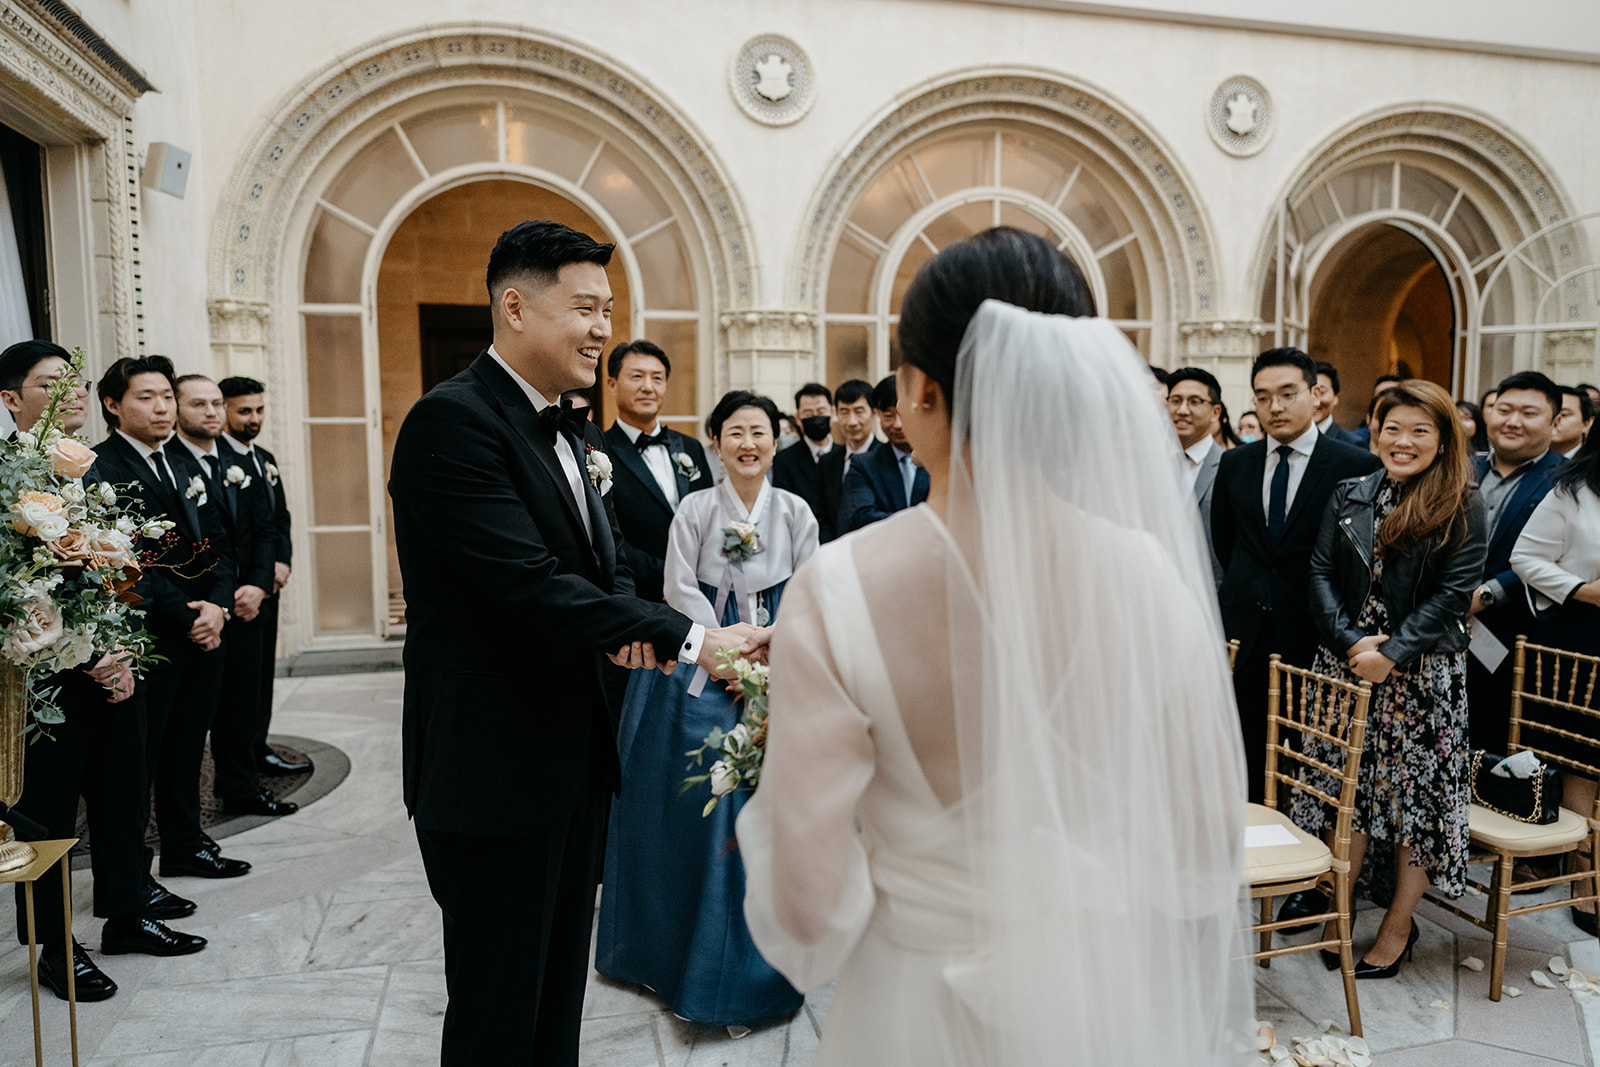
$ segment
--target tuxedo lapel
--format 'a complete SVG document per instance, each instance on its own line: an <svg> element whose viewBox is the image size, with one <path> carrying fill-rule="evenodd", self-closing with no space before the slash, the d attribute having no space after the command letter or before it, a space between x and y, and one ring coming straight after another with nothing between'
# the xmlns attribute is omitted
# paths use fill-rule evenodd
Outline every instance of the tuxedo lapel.
<svg viewBox="0 0 1600 1067"><path fill-rule="evenodd" d="M1248 480L1246 488L1247 511L1255 518L1251 528L1258 531L1265 537L1266 521L1266 513L1262 498L1262 487L1265 476L1267 452L1266 442L1272 440L1268 438L1258 444L1262 446L1251 456L1245 469Z"/></svg>
<svg viewBox="0 0 1600 1067"><path fill-rule="evenodd" d="M119 436L114 433L99 447L103 450L108 448L118 453L124 466L129 469L140 482L154 494L154 499L168 501L164 514L170 513L172 507L181 507L166 487L155 474L148 461L140 455ZM156 519L157 515L145 515L146 519Z"/></svg>
<svg viewBox="0 0 1600 1067"><path fill-rule="evenodd" d="M584 471L583 476L584 492L593 531L591 545L601 572L602 588L609 590L613 588L616 565L617 550L611 534L610 520L603 497ZM597 447L596 443L587 441L581 442L584 448ZM586 467L587 463L580 459L580 467ZM586 434L598 432L590 430Z"/></svg>
<svg viewBox="0 0 1600 1067"><path fill-rule="evenodd" d="M197 473L204 479L204 475L196 462L183 451L181 445L174 445L175 437L162 450L165 460L176 481L177 501L191 538L196 541L204 540L204 531L200 519L196 498L190 496L188 490Z"/></svg>
<svg viewBox="0 0 1600 1067"><path fill-rule="evenodd" d="M1223 450L1219 447L1213 447L1200 466L1196 476L1195 487L1195 495L1197 500L1205 500L1211 491L1217 475Z"/></svg>
<svg viewBox="0 0 1600 1067"><path fill-rule="evenodd" d="M670 514L672 509L659 484L636 446L619 426L614 424L604 437L610 455L640 483L656 502Z"/></svg>
<svg viewBox="0 0 1600 1067"><path fill-rule="evenodd" d="M684 443L687 439L684 435L676 431L666 431L670 443L668 448L669 458L676 483L680 502L690 493L694 491L692 478L687 475L679 462L679 456L688 457L692 461L693 457Z"/></svg>
<svg viewBox="0 0 1600 1067"><path fill-rule="evenodd" d="M1307 461L1307 467L1285 519L1284 528L1284 537L1306 509L1306 501L1319 494L1320 489L1328 475L1328 466L1331 449L1320 434ZM1321 494L1320 499L1327 500L1326 494Z"/></svg>

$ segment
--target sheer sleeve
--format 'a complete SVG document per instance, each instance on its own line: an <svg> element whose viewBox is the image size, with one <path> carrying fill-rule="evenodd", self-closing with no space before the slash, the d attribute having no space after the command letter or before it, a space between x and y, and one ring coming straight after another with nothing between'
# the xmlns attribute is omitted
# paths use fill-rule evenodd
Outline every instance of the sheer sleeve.
<svg viewBox="0 0 1600 1067"><path fill-rule="evenodd" d="M670 528L663 574L664 598L669 605L688 616L691 621L712 630L720 626L712 607L699 587L697 569L701 546L700 541L704 507L707 502L701 499L703 494L697 493L685 498L677 510Z"/></svg>
<svg viewBox="0 0 1600 1067"><path fill-rule="evenodd" d="M821 602L821 586L831 553L827 548L790 581L772 648L771 718L760 787L738 817L737 834L746 870L745 916L756 944L765 958L802 992L827 982L849 956L869 921L876 901L865 850L856 825L856 805L874 773L874 749L868 719L845 688L829 645Z"/></svg>

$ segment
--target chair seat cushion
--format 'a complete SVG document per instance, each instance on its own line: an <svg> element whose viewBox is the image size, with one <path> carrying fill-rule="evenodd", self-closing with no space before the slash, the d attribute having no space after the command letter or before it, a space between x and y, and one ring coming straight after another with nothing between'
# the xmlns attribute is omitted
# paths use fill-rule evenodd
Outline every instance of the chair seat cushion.
<svg viewBox="0 0 1600 1067"><path fill-rule="evenodd" d="M1313 877L1330 869L1332 860L1330 849L1324 842L1300 829L1283 813L1259 804L1251 803L1247 809L1247 826L1279 825L1295 836L1295 843L1246 848L1246 882L1251 885L1295 881Z"/></svg>
<svg viewBox="0 0 1600 1067"><path fill-rule="evenodd" d="M1587 819L1565 808L1559 809L1559 821L1546 825L1534 825L1514 820L1473 803L1469 811L1469 827L1472 840L1493 849L1515 852L1548 849L1574 844L1584 839L1588 833Z"/></svg>

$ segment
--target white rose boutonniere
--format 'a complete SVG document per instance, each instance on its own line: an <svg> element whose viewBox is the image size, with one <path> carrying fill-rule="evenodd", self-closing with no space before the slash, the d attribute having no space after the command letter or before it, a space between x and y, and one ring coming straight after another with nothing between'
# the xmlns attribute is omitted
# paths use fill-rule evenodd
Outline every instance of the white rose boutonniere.
<svg viewBox="0 0 1600 1067"><path fill-rule="evenodd" d="M686 452L679 452L673 458L678 474L691 481L698 479L701 473L693 459Z"/></svg>
<svg viewBox="0 0 1600 1067"><path fill-rule="evenodd" d="M588 476L592 486L603 496L611 488L613 471L612 462L606 453L592 445L587 445L585 457Z"/></svg>
<svg viewBox="0 0 1600 1067"><path fill-rule="evenodd" d="M264 465L265 474L269 485L274 487L278 485L280 478L278 468L272 462L266 462Z"/></svg>
<svg viewBox="0 0 1600 1067"><path fill-rule="evenodd" d="M723 553L733 566L743 569L743 563L754 556L760 551L759 536L755 526L745 522L731 522L722 532L724 539Z"/></svg>
<svg viewBox="0 0 1600 1067"><path fill-rule="evenodd" d="M196 475L190 481L185 491L185 498L195 500L197 506L206 506L208 499L204 476Z"/></svg>
<svg viewBox="0 0 1600 1067"><path fill-rule="evenodd" d="M248 488L253 480L237 464L228 468L225 474L225 484L237 486L241 490Z"/></svg>

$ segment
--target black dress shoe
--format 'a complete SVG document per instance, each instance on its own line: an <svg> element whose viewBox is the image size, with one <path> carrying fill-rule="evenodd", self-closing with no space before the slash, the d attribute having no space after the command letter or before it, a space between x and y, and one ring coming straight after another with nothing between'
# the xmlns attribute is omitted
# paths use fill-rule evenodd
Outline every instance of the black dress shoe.
<svg viewBox="0 0 1600 1067"><path fill-rule="evenodd" d="M90 959L82 946L75 941L73 947L75 998L80 1003L103 1001L115 994L118 988L115 982ZM64 950L47 948L39 959L38 971L41 984L51 989L58 999L68 1000L66 957Z"/></svg>
<svg viewBox="0 0 1600 1067"><path fill-rule="evenodd" d="M119 954L138 953L156 956L178 956L196 953L207 946L206 938L173 931L160 921L146 916L119 916L106 919L103 929L100 952L104 954Z"/></svg>
<svg viewBox="0 0 1600 1067"><path fill-rule="evenodd" d="M196 904L192 901L172 893L147 874L145 880L145 900L140 914L159 921L187 917L196 911Z"/></svg>
<svg viewBox="0 0 1600 1067"><path fill-rule="evenodd" d="M313 769L313 763L309 760L296 760L288 759L274 752L270 752L258 759L258 768L261 773L271 775L288 775L308 772Z"/></svg>
<svg viewBox="0 0 1600 1067"><path fill-rule="evenodd" d="M1330 896L1319 890L1307 890L1290 894L1284 901L1277 914L1277 922L1325 915L1333 910L1333 902ZM1313 922L1297 926L1281 928L1278 932L1284 935L1295 935L1309 931L1315 928L1317 924Z"/></svg>
<svg viewBox="0 0 1600 1067"><path fill-rule="evenodd" d="M234 800L223 800L222 805L224 813L231 815L260 815L278 817L292 814L298 811L298 803L275 800L264 794L258 794L252 797Z"/></svg>
<svg viewBox="0 0 1600 1067"><path fill-rule="evenodd" d="M241 876L251 870L249 862L223 857L218 854L198 850L191 853L173 854L161 853L160 874L164 877L185 875L210 878L229 878Z"/></svg>
<svg viewBox="0 0 1600 1067"><path fill-rule="evenodd" d="M1404 951L1388 966L1380 966L1369 963L1364 956L1354 968L1354 979L1388 979L1397 976L1402 961L1410 961L1414 951L1414 946L1419 937L1419 929L1413 919L1410 933Z"/></svg>

